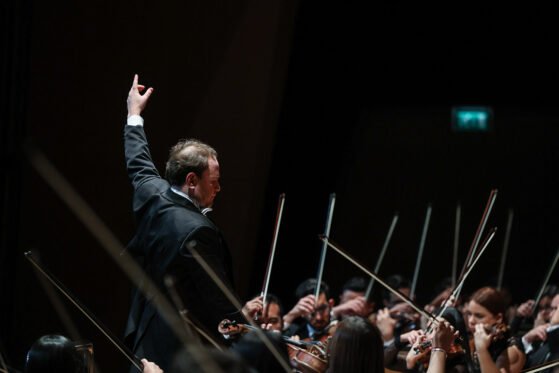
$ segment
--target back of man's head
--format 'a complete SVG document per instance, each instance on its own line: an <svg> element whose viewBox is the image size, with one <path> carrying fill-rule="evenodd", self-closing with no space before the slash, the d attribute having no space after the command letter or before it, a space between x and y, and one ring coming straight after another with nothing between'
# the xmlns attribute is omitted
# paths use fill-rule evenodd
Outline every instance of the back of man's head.
<svg viewBox="0 0 559 373"><path fill-rule="evenodd" d="M208 161L211 157L217 159L217 152L210 146L202 142L195 139L181 140L171 148L165 171L165 177L171 185L182 186L189 172L193 172L200 178L203 172L208 168Z"/></svg>

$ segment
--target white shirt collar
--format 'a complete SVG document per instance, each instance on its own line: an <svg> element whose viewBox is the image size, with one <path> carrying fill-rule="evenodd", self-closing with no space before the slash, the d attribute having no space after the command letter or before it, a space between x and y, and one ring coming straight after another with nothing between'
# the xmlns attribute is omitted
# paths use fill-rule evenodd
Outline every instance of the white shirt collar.
<svg viewBox="0 0 559 373"><path fill-rule="evenodd" d="M171 186L171 191L178 195L183 197L185 198L197 207L201 212L204 216L205 215L214 209L208 207L206 208L201 209L197 201L196 201L189 196L183 192L176 186Z"/></svg>

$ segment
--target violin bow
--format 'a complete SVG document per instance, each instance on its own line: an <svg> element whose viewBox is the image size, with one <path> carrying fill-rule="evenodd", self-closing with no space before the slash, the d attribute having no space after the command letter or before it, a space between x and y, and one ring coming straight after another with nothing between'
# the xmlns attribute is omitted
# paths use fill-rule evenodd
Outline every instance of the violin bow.
<svg viewBox="0 0 559 373"><path fill-rule="evenodd" d="M141 373L143 370L142 365L139 358L137 357L97 319L72 293L58 280L36 259L31 251L24 252L26 258L35 268L41 274L55 287L89 320L93 323L93 325L128 359Z"/></svg>
<svg viewBox="0 0 559 373"><path fill-rule="evenodd" d="M461 204L458 202L456 207L455 222L454 238L453 247L453 251L452 274L452 287L456 286L457 277L456 279L457 273L457 263L458 259L459 241L460 230L461 214Z"/></svg>
<svg viewBox="0 0 559 373"><path fill-rule="evenodd" d="M480 239L496 199L498 191L496 188L490 191L490 195L481 219L475 234L474 239L471 245L462 268L459 278L463 278L463 275L470 266L476 254ZM461 292L462 288L461 287L456 287L456 292L455 297L458 297ZM445 299L445 304L446 304L449 298Z"/></svg>
<svg viewBox="0 0 559 373"><path fill-rule="evenodd" d="M315 307L317 304L320 293L321 286L327 250L327 246L324 242L321 249L321 254L319 264L317 276L317 282L315 292ZM325 227L324 236L329 238L331 225L333 217L334 208L336 199L336 194L331 192L329 199L329 204L327 212L327 217Z"/></svg>
<svg viewBox="0 0 559 373"><path fill-rule="evenodd" d="M266 302L273 263L276 249L278 236L282 218L283 211L285 200L285 193L281 193L279 197L274 232L273 237L264 280L261 293L263 300L264 311L266 308Z"/></svg>
<svg viewBox="0 0 559 373"><path fill-rule="evenodd" d="M422 309L411 299L400 292L393 288L384 281L377 275L367 269L343 250L341 247L323 235L319 235L319 239L326 243L328 246L353 264L360 269L365 273L374 279L388 290L410 306L418 313L423 316L427 319L431 319L435 323L439 323L435 316L428 312Z"/></svg>
<svg viewBox="0 0 559 373"><path fill-rule="evenodd" d="M549 362L539 365L520 371L520 373L534 373L551 368L559 365L559 360L554 360L550 362Z"/></svg>
<svg viewBox="0 0 559 373"><path fill-rule="evenodd" d="M34 272L38 280L50 301L56 313L59 317L66 330L67 330L72 341L81 341L83 339L79 332L77 327L71 317L63 303L60 296L56 291L52 284L34 267ZM94 360L93 362L94 368L94 372L100 373L100 370Z"/></svg>
<svg viewBox="0 0 559 373"><path fill-rule="evenodd" d="M67 206L85 226L133 283L146 297L151 298L157 310L168 324L185 347L207 372L219 372L223 371L214 363L205 364L206 360L211 360L200 355L200 351L194 350L186 335L182 326L182 322L170 303L144 271L125 249L116 237L87 203L46 157L42 152L35 148L28 146L25 150L26 155L31 164L39 174ZM141 364L134 363L135 367L142 372Z"/></svg>
<svg viewBox="0 0 559 373"><path fill-rule="evenodd" d="M471 272L494 237L498 228L494 227L488 233L481 246L481 248L473 261L471 266L468 267L466 271L461 277L459 283L455 287L448 298L444 301L443 306L440 311L437 315L437 318L441 316L447 309L449 304L448 300L457 298L468 276ZM426 327L429 331L432 325L430 324Z"/></svg>
<svg viewBox="0 0 559 373"><path fill-rule="evenodd" d="M461 275L471 264L475 255L480 239L488 220L496 199L498 191L497 189L491 190L490 195L481 219L475 234L474 239L468 253L465 264L463 266Z"/></svg>
<svg viewBox="0 0 559 373"><path fill-rule="evenodd" d="M380 254L377 260L374 270L375 273L378 273L389 244L399 218L398 212L396 212L393 217L389 230L386 237ZM370 299L375 279L371 278L370 280L364 296L365 299L368 300Z"/></svg>
<svg viewBox="0 0 559 373"><path fill-rule="evenodd" d="M508 212L507 225L504 239L500 264L498 276L497 287L498 291L502 289L505 265L509 246L512 227L513 220L514 216L514 212L513 209L509 209Z"/></svg>
<svg viewBox="0 0 559 373"><path fill-rule="evenodd" d="M9 373L8 368L6 364L2 354L0 352L0 362L1 370L7 373Z"/></svg>
<svg viewBox="0 0 559 373"><path fill-rule="evenodd" d="M197 242L193 240L185 244L193 257L224 294L235 308L242 310L243 306L233 293L232 293L221 279L198 252L195 248ZM291 373L291 368L288 363L281 355L277 348L273 345L264 332L254 321L247 317L247 319L250 325L255 328L254 330L256 334L270 351L287 373Z"/></svg>
<svg viewBox="0 0 559 373"><path fill-rule="evenodd" d="M430 219L432 211L432 206L429 204L427 208L425 219L423 227L422 232L417 258L412 283L411 285L410 298L413 299L415 298L415 292L420 268L426 240L428 230L430 222Z"/></svg>
<svg viewBox="0 0 559 373"><path fill-rule="evenodd" d="M532 316L533 316L542 297L546 287L559 259L559 248L556 253L555 257L550 266L547 272L541 287L535 300L534 305L532 311Z"/></svg>

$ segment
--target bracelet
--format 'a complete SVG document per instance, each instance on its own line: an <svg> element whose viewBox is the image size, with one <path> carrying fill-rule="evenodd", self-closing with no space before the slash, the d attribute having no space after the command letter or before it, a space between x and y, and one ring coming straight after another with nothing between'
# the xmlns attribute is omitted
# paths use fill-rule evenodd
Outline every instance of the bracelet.
<svg viewBox="0 0 559 373"><path fill-rule="evenodd" d="M432 348L431 352L440 352L444 353L445 357L446 360L447 352L445 350L439 347L434 347L436 348Z"/></svg>

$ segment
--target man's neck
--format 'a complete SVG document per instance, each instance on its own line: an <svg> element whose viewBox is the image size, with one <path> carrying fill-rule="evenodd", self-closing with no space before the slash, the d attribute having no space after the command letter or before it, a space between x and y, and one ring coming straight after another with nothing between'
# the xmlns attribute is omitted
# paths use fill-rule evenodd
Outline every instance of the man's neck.
<svg viewBox="0 0 559 373"><path fill-rule="evenodd" d="M179 186L172 186L171 188L172 192L185 198L189 201L205 215L209 212L212 211L212 208L202 208L196 200L187 194L183 191L181 189Z"/></svg>

